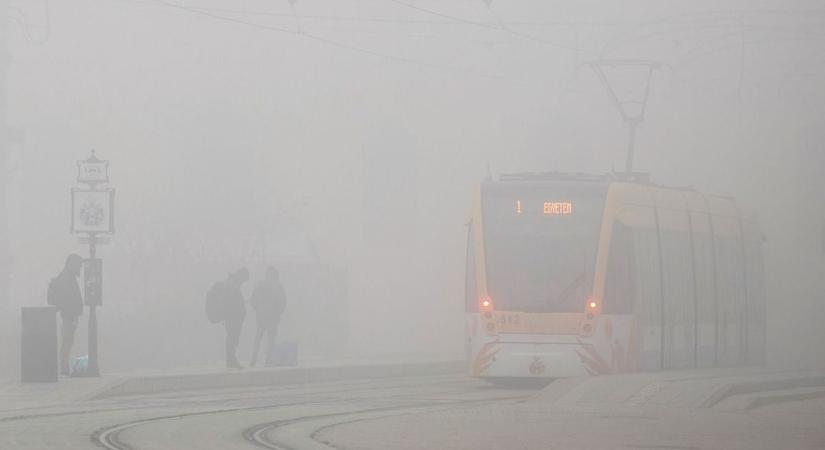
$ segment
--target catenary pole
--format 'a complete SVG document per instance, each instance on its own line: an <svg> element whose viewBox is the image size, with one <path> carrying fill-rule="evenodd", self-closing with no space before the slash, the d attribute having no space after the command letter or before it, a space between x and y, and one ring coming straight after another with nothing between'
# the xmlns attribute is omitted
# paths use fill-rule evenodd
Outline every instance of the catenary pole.
<svg viewBox="0 0 825 450"><path fill-rule="evenodd" d="M9 147L7 119L7 89L8 67L10 59L7 40L8 26L8 0L0 0L0 311L11 306L9 296L10 292L11 258L9 219L9 191L10 179L9 174L10 170L8 162L9 154Z"/></svg>

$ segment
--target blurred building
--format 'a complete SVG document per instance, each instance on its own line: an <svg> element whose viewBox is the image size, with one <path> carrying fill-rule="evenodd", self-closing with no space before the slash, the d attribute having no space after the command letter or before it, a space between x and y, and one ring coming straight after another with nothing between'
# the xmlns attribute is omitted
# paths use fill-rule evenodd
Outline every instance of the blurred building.
<svg viewBox="0 0 825 450"><path fill-rule="evenodd" d="M802 342L812 343L825 341L825 332L822 328L822 322L825 318L825 178L823 174L825 167L825 128L810 125L802 129L795 155L791 196L794 200L793 209L793 227L789 230L790 238L786 242L793 247L784 251L790 256L781 270L786 278L786 288L779 307L793 311L793 321L786 322L787 330L777 330L777 334L796 336L786 343L786 353L797 353L794 363L810 367L819 367L825 359L825 349L820 345L798 345Z"/></svg>
<svg viewBox="0 0 825 450"><path fill-rule="evenodd" d="M797 152L796 171L796 185L797 209L799 228L799 242L802 251L808 253L812 259L811 263L820 265L820 270L825 264L825 175L825 133L821 128L811 127L802 134Z"/></svg>

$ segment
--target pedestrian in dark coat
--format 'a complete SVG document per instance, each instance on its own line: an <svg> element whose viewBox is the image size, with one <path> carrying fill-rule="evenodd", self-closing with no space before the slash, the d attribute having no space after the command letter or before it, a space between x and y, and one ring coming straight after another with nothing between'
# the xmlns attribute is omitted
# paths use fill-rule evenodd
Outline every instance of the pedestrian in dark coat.
<svg viewBox="0 0 825 450"><path fill-rule="evenodd" d="M256 313L257 326L250 365L253 368L256 364L262 338L266 334L265 364L268 365L273 351L279 323L286 304L286 297L283 287L280 282L277 270L270 266L266 272L265 279L258 283L250 298L250 303Z"/></svg>
<svg viewBox="0 0 825 450"><path fill-rule="evenodd" d="M82 257L76 254L69 254L62 270L49 284L47 298L48 303L56 307L61 317L60 373L66 376L70 375L69 361L79 318L83 312L83 300L78 281L81 272L83 261Z"/></svg>

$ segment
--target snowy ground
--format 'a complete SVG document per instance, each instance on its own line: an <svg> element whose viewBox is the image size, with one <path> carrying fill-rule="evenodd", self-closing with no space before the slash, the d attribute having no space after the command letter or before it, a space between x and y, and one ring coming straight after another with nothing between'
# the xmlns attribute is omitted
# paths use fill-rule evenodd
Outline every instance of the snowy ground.
<svg viewBox="0 0 825 450"><path fill-rule="evenodd" d="M226 449L257 448L326 449L543 449L614 448L721 449L825 449L825 372L771 372L732 369L558 380L541 391L495 387L459 374L427 374L261 386L244 385L249 375L209 373L203 377L223 376L227 383L222 389L178 390L127 396L105 394L116 385L106 380L63 380L57 385L0 384L0 449L116 448L121 449Z"/></svg>

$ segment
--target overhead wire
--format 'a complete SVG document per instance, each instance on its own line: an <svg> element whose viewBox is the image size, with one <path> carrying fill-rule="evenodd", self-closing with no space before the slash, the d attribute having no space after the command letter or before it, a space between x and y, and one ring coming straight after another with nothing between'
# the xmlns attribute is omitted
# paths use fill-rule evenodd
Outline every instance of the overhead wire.
<svg viewBox="0 0 825 450"><path fill-rule="evenodd" d="M720 22L729 21L731 27L737 27L736 21L740 14L783 15L803 16L810 18L817 16L816 20L825 20L825 9L801 9L797 10L781 9L763 9L753 8L751 9L735 9L713 10L674 14L662 16L635 24L632 29L617 33L613 39L607 39L600 52L600 57L605 57L609 50L613 50L620 45L637 40L632 38L632 34L641 29L648 27L670 23L684 24L697 23L707 27L709 20ZM665 32L661 34L671 34L674 32Z"/></svg>
<svg viewBox="0 0 825 450"><path fill-rule="evenodd" d="M415 5L401 0L388 0L394 3L401 5L407 8L442 18L461 23L485 28L497 31L501 31L501 27L482 22L474 21L457 16L451 15Z"/></svg>
<svg viewBox="0 0 825 450"><path fill-rule="evenodd" d="M383 17L366 17L323 14L301 14L300 18L308 20L354 22L367 22L401 24L455 25L466 25L473 26L481 24L495 28L496 23L476 22L472 21L462 22L446 18L442 20ZM520 20L508 22L512 25L535 26L572 26L610 27L633 24L637 22L627 21L541 21ZM293 17L293 13L218 7L198 6L197 9L215 12L249 16L288 17ZM135 0L132 2L151 4L154 0Z"/></svg>
<svg viewBox="0 0 825 450"><path fill-rule="evenodd" d="M25 39L30 42L38 45L46 43L50 39L51 31L51 16L49 4L49 0L43 0L45 23L42 25L29 23L28 18L25 12L19 8L12 6L8 8L11 12L16 12L20 17L10 16L10 19L18 23ZM36 38L32 33L32 28L42 28L45 30L42 36Z"/></svg>
<svg viewBox="0 0 825 450"><path fill-rule="evenodd" d="M192 7L164 0L151 0L155 3L167 7L191 13L208 17L219 20L272 31L276 31L291 34L300 34L295 31L285 28L269 25L260 24L212 13L206 10L203 10L196 7Z"/></svg>
<svg viewBox="0 0 825 450"><path fill-rule="evenodd" d="M345 43L304 31L297 31L285 28L248 21L213 13L209 11L164 0L151 0L155 4L218 20L259 29L278 32L309 39L326 45L397 62L424 67L437 70L468 74L489 79L505 80L512 81L504 77L470 69L442 65L377 51ZM147 1L134 0L124 0L130 1L147 4Z"/></svg>
<svg viewBox="0 0 825 450"><path fill-rule="evenodd" d="M569 46L550 41L528 34L520 32L515 30L506 22L500 16L492 7L492 3L486 3L488 11L501 28L511 35L560 48L574 52L578 55L582 50L578 44L578 39L573 46ZM576 32L575 25L568 22L560 21L557 25L571 28Z"/></svg>
<svg viewBox="0 0 825 450"><path fill-rule="evenodd" d="M825 37L789 37L785 38L770 38L747 40L743 42L735 42L709 49L703 49L694 51L687 54L679 61L674 65L677 69L688 65L702 58L725 52L731 50L741 48L742 45L749 47L760 45L769 44L793 42L822 42ZM732 33L731 36L736 35Z"/></svg>
<svg viewBox="0 0 825 450"><path fill-rule="evenodd" d="M426 8L400 0L389 0L389 1L417 11L469 25L472 25L496 31L508 33L514 36L524 39L544 44L560 49L578 53L582 50L577 47L560 44L516 31L511 28L501 25L501 23L494 25L483 22L474 21L457 16L444 13L432 9Z"/></svg>
<svg viewBox="0 0 825 450"><path fill-rule="evenodd" d="M318 15L310 16L298 15L291 1L289 13L258 11L228 8L198 7L185 5L166 0L119 0L145 4L151 4L168 7L218 20L245 26L303 37L326 45L396 62L452 72L458 72L493 79L508 79L501 76L453 66L447 66L383 52L338 41L307 31L300 24L300 19L313 18L327 20L368 21L373 22L446 24L451 23L478 27L494 31L503 32L528 40L539 42L569 51L582 52L578 46L569 46L549 41L516 31L499 17L494 11L489 10L496 23L476 21L413 4L403 0L388 0L409 9L437 17L442 20L431 20L346 17L330 15ZM675 22L690 27L691 22L704 23L704 27L723 27L732 19L730 15L740 10L730 11L706 11L661 17L637 24L636 29L648 27L662 23ZM224 14L283 17L291 17L298 22L298 30L254 22ZM800 11L784 10L750 10L755 13L796 15L805 14L825 14L825 10ZM526 24L546 24L574 26L580 22L556 21L552 22L522 22ZM621 22L581 22L582 24L592 26L618 26ZM617 45L614 39L605 44L599 56L605 55L608 49ZM661 33L648 33L649 36L671 34L680 30ZM707 19L715 20L717 24L707 24ZM622 40L628 41L629 36Z"/></svg>

